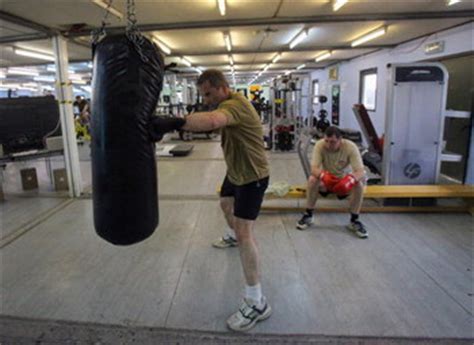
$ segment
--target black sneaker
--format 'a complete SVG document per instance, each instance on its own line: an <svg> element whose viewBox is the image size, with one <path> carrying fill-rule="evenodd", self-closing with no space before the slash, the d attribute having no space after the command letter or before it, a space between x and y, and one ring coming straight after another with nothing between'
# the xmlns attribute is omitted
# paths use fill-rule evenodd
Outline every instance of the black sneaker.
<svg viewBox="0 0 474 345"><path fill-rule="evenodd" d="M301 219L297 222L296 227L296 228L300 230L304 230L308 228L309 226L313 224L314 220L314 219L313 215L310 215L306 213L304 213Z"/></svg>
<svg viewBox="0 0 474 345"><path fill-rule="evenodd" d="M360 238L368 238L368 233L363 224L359 221L355 221L353 222L352 222L346 227L350 230L356 233L356 235Z"/></svg>

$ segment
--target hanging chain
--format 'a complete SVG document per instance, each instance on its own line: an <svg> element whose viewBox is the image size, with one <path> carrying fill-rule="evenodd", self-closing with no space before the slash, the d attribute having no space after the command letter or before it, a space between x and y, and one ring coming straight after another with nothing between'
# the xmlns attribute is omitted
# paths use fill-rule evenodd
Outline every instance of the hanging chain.
<svg viewBox="0 0 474 345"><path fill-rule="evenodd" d="M142 47L145 41L144 37L141 33L137 25L137 22L135 10L135 0L127 0L127 20L126 35L130 41L134 44L136 50L140 57L143 62L148 62L148 57L143 53Z"/></svg>
<svg viewBox="0 0 474 345"><path fill-rule="evenodd" d="M105 10L105 13L102 19L101 26L99 29L93 30L91 34L92 38L92 46L95 46L100 39L107 34L105 28L109 23L106 22L110 12L109 10L112 4L113 0L109 0L107 3L107 6Z"/></svg>

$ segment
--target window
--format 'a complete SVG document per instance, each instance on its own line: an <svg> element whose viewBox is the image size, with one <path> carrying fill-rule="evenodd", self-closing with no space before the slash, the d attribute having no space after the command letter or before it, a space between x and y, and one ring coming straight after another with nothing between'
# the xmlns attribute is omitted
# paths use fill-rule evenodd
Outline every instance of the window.
<svg viewBox="0 0 474 345"><path fill-rule="evenodd" d="M360 72L360 87L359 102L363 104L367 110L374 111L376 110L376 102L377 80L377 68L372 69L364 70Z"/></svg>
<svg viewBox="0 0 474 345"><path fill-rule="evenodd" d="M319 104L319 98L317 97L319 94L319 81L317 80L313 80L313 104Z"/></svg>

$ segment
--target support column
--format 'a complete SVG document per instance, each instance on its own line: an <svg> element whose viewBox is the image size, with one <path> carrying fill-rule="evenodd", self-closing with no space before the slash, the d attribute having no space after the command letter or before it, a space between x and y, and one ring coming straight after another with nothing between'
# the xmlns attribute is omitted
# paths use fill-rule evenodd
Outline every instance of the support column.
<svg viewBox="0 0 474 345"><path fill-rule="evenodd" d="M58 35L52 38L53 47L55 55L56 73L56 96L59 104L61 125L64 149L65 161L68 181L69 193L70 197L79 197L82 192L82 179L80 169L79 158L76 138L75 133L73 108L72 104L73 100L72 84L69 79L68 72L68 53L66 40L62 37Z"/></svg>
<svg viewBox="0 0 474 345"><path fill-rule="evenodd" d="M191 86L190 93L190 104L194 104L197 103L197 91L196 86L194 83L189 86Z"/></svg>
<svg viewBox="0 0 474 345"><path fill-rule="evenodd" d="M189 102L190 104L189 100L189 96L188 98L189 92L188 87L188 83L186 78L183 78L182 83L182 97L183 105L186 106L187 106Z"/></svg>
<svg viewBox="0 0 474 345"><path fill-rule="evenodd" d="M176 107L178 103L177 93L176 86L177 88L176 76L174 73L169 76L170 95L170 99L171 111L173 115L177 115L177 107Z"/></svg>

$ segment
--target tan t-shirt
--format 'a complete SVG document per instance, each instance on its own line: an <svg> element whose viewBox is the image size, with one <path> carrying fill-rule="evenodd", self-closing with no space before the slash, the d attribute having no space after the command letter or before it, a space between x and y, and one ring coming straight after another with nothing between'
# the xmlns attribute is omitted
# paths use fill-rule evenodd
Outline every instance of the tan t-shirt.
<svg viewBox="0 0 474 345"><path fill-rule="evenodd" d="M218 110L224 113L228 117L228 122L227 126L221 129L221 143L227 167L227 176L231 183L238 185L243 185L269 176L269 167L263 140L263 130L259 116L251 104L242 94L232 92L231 97L218 105Z"/></svg>
<svg viewBox="0 0 474 345"><path fill-rule="evenodd" d="M328 171L337 177L342 178L348 172L347 168L350 164L352 171L363 169L363 164L361 156L357 147L351 140L342 139L340 149L334 152L327 150L324 146L324 139L318 140L313 150L311 166L321 167L324 170Z"/></svg>

